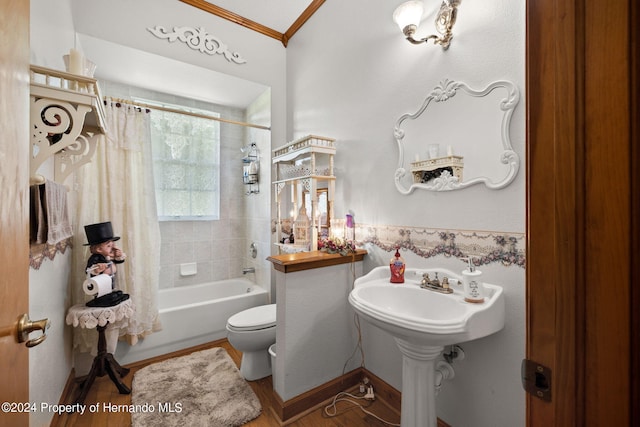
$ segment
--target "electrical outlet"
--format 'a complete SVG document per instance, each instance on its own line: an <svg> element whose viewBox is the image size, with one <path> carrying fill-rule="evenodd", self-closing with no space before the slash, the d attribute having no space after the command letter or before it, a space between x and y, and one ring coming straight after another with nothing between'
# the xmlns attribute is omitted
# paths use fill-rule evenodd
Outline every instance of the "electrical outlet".
<svg viewBox="0 0 640 427"><path fill-rule="evenodd" d="M374 400L375 398L373 388L370 384L367 389L367 392L365 396L365 399L370 400Z"/></svg>

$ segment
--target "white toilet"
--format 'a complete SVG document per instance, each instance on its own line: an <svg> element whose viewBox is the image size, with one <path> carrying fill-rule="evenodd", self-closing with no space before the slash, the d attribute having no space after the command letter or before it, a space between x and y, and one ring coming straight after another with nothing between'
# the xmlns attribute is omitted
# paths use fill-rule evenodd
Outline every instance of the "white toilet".
<svg viewBox="0 0 640 427"><path fill-rule="evenodd" d="M251 308L232 315L228 320L226 325L228 341L235 349L243 353L240 370L245 379L251 381L263 378L272 374L270 356L268 349L276 340L276 304L269 304Z"/></svg>

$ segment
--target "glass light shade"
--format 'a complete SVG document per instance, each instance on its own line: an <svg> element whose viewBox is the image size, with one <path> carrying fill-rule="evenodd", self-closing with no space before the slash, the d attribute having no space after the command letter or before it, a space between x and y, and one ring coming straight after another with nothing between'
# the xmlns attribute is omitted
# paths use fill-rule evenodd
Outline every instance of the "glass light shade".
<svg viewBox="0 0 640 427"><path fill-rule="evenodd" d="M423 13L423 1L408 1L397 7L393 14L393 19L402 31L406 26L412 25L419 26Z"/></svg>

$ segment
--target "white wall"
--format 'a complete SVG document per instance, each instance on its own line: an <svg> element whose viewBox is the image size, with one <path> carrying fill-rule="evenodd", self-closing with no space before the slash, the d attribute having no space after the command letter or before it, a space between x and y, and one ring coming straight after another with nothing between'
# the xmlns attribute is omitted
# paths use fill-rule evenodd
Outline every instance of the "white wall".
<svg viewBox="0 0 640 427"><path fill-rule="evenodd" d="M276 282L278 298L277 309L278 325L276 335L276 373L285 372L273 379L273 386L279 397L285 402L326 383L358 367L357 357L351 358L357 339L355 331L347 326L353 324L353 313L347 300L354 277L362 276L363 263L359 261L349 264L336 265L295 272L276 272Z"/></svg>
<svg viewBox="0 0 640 427"><path fill-rule="evenodd" d="M37 404L44 403L57 404L72 367L71 330L65 326L66 307L70 305L69 296L67 290L67 283L71 259L71 248L68 248L64 254L58 253L53 260L45 259L38 270L31 268L29 272L30 293L29 298L29 315L32 320L48 318L51 326L47 332L47 337L44 342L29 350L29 367L30 401ZM45 412L36 411L30 413L30 426L48 426L53 414ZM31 338L38 337L35 332Z"/></svg>
<svg viewBox="0 0 640 427"><path fill-rule="evenodd" d="M272 289L266 289L271 292L272 301L275 302L275 284L271 282L271 263L266 259L272 252L271 237L271 168L271 156L272 134L268 131L257 128L247 128L247 143L255 143L260 151L259 194L243 195L245 220L245 240L243 248L242 259L244 263L242 267L255 267L256 282L260 284L270 284ZM247 108L246 122L264 126L269 124L271 120L271 91L267 91ZM257 252L255 258L250 255L249 250L251 242L257 243Z"/></svg>
<svg viewBox="0 0 640 427"><path fill-rule="evenodd" d="M326 2L291 40L287 49L287 134L290 140L310 133L337 138L336 173L336 217L341 218L350 209L355 213L356 222L375 226L420 227L453 231L470 230L525 233L525 104L523 95L514 114L510 133L512 146L521 158L520 173L509 187L497 191L478 186L455 192L433 193L418 191L406 196L396 190L393 180L398 160L398 149L393 136L393 125L402 114L416 111L432 89L445 78L464 82L474 88L483 88L495 80L511 80L524 92L525 1L461 1L451 46L447 52L432 45L413 46L406 41L392 19L393 10L402 1L372 0L355 0L347 2ZM525 275L522 267L492 263L481 267L486 281L504 286L507 304L507 328L493 336L461 345L466 350L466 360L455 364L456 378L445 386L438 399L438 415L451 425L480 427L524 425L524 393L520 385L519 368L525 347ZM364 325L364 336L367 368L397 388L401 389L401 357L391 338L380 331ZM411 267L440 266L460 271L465 263L454 257L418 257L406 251L403 255ZM369 244L368 268L387 263L391 254ZM462 118L450 125L465 129L470 141L480 132L470 127ZM425 17L418 36L434 32L432 14ZM442 117L434 107L427 112L443 122L452 123L449 117ZM428 1L427 8L436 6L437 2Z"/></svg>

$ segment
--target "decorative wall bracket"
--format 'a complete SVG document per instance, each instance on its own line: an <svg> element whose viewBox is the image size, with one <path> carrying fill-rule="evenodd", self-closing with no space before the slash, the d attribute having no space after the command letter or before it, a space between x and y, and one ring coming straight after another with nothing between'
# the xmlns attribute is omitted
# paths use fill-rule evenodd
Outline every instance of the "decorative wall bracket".
<svg viewBox="0 0 640 427"><path fill-rule="evenodd" d="M37 174L38 170L47 159L54 156L54 180L62 184L68 176L81 166L89 162L95 152L98 134L105 132L104 111L97 84L94 79L39 67L31 66L31 97L30 101L31 147L30 174L33 183L40 183L45 180Z"/></svg>
<svg viewBox="0 0 640 427"><path fill-rule="evenodd" d="M146 29L159 39L168 39L169 43L178 40L184 43L192 49L197 50L202 53L210 55L221 54L229 61L238 64L242 64L247 62L238 52L230 52L226 44L215 36L210 34L202 27L197 28L189 27L173 27L173 31L170 32L162 26L157 26Z"/></svg>
<svg viewBox="0 0 640 427"><path fill-rule="evenodd" d="M59 153L54 162L54 181L61 183L77 168L91 160L96 148L96 141L92 134L81 135L85 115L92 108L82 105L74 106L68 103L44 98L36 99L32 97L31 110L32 136L31 134L32 144L31 177L35 176L38 169L46 159Z"/></svg>
<svg viewBox="0 0 640 427"><path fill-rule="evenodd" d="M498 189L506 187L513 181L519 170L519 157L512 147L509 135L509 131L512 114L519 100L519 91L513 83L508 81L497 81L490 84L483 90L474 90L464 83L445 79L433 89L416 112L402 115L397 121L394 128L394 134L399 150L398 166L395 172L395 180L396 188L403 194L410 194L416 189L421 189L433 191L447 191L465 188L476 184L483 183L490 189ZM446 157L431 157L428 161L418 159L410 164L411 173L407 174L407 167L405 163L405 152L407 151L406 128L410 122L418 119L432 102L441 103L450 100L460 91L475 98L483 98L499 87L507 91L506 97L499 100L498 111L500 118L500 141L489 140L485 146L468 146L472 143L467 143L467 150L475 154L464 157L465 175L467 175L467 163L473 161L480 163L484 161L478 158L483 150L491 148L497 150L495 166L506 165L505 176L495 179L485 176L472 176L467 180L463 180L460 173L455 173L455 169L450 167L432 171L433 167L423 166L429 163L445 162L447 165L457 159L462 167L462 157L454 156L450 145ZM460 112L456 111L455 124L470 122L469 118L464 116L464 111ZM482 131L476 132L471 131L472 137L480 143L484 143ZM409 141L427 139L430 135L413 135ZM425 172L429 172L428 179L421 180L416 178ZM409 185L404 178L409 174L413 179ZM448 126L439 122L438 126ZM501 147L490 147L497 144ZM445 131L450 131L453 126ZM493 102L490 98L487 102Z"/></svg>

